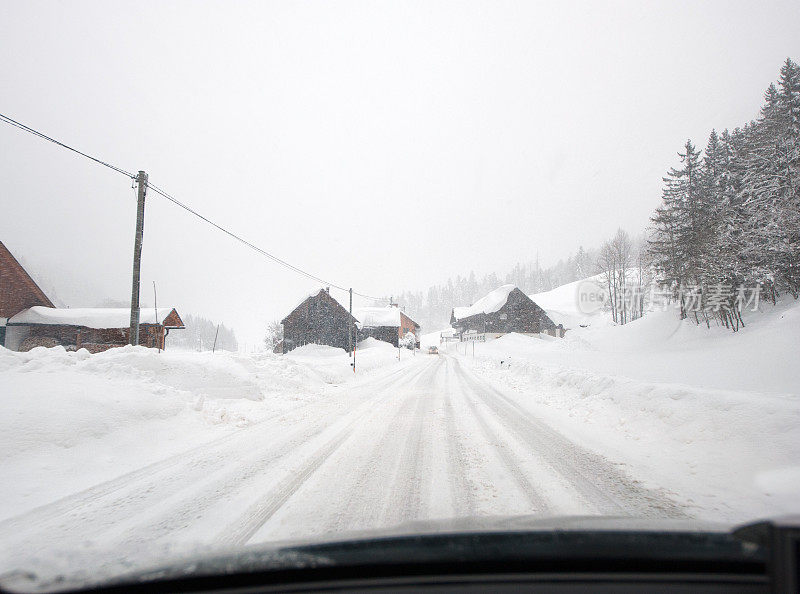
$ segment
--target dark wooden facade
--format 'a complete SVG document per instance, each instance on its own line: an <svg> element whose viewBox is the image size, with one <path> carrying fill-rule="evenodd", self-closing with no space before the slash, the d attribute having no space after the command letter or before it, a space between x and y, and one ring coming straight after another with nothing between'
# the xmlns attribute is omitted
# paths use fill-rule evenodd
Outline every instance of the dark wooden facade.
<svg viewBox="0 0 800 594"><path fill-rule="evenodd" d="M114 328L100 329L71 325L32 325L29 329L29 333L20 349L24 351L36 346L49 346L61 345L71 350L84 348L93 353L101 352L111 348L129 345L130 328ZM144 347L165 349L166 343L165 338L169 329L161 325L149 324L140 324L139 344Z"/></svg>
<svg viewBox="0 0 800 594"><path fill-rule="evenodd" d="M305 344L318 344L347 349L349 345L348 338L349 331L355 339L355 319L340 303L330 296L328 291L323 289L305 300L282 320L283 330L282 352L285 353Z"/></svg>
<svg viewBox="0 0 800 594"><path fill-rule="evenodd" d="M10 329L22 331L17 349L23 352L38 346L51 347L60 345L70 350L85 349L93 353L101 352L112 348L129 345L130 328L126 327L122 328L93 328L75 324L15 323L12 319L9 323ZM174 307L160 324L140 324L139 345L144 347L165 349L167 336L170 330L183 329L184 324Z"/></svg>
<svg viewBox="0 0 800 594"><path fill-rule="evenodd" d="M544 310L540 307L518 288L514 288L508 295L507 301L498 311L490 313L480 313L460 319L456 319L454 314L451 314L451 326L461 334L468 331L482 333L486 332L493 333L557 333L557 326L547 315Z"/></svg>

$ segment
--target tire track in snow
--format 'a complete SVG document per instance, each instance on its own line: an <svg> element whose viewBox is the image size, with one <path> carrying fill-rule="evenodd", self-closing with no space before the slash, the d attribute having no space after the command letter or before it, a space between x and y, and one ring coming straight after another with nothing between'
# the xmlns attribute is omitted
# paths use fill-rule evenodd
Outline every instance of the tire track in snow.
<svg viewBox="0 0 800 594"><path fill-rule="evenodd" d="M60 521L69 516L79 516L84 512L90 512L91 508L106 498L135 486L141 481L147 481L168 473L177 467L187 465L187 457L191 460L207 460L209 464L214 464L216 460L211 453L233 439L239 437L240 433L236 432L154 463L65 497L54 502L41 506L0 522L0 533L15 533L22 529L28 529L32 526L39 526L56 521Z"/></svg>
<svg viewBox="0 0 800 594"><path fill-rule="evenodd" d="M276 488L271 489L252 505L231 524L222 531L216 541L226 544L244 544L304 485L353 433L357 426L361 425L366 417L375 412L369 409L354 419L338 434L317 451L306 461L300 469L296 470ZM413 380L425 372L427 368L423 367L414 371L409 379ZM401 372L408 372L404 368ZM397 375L393 373L391 377Z"/></svg>
<svg viewBox="0 0 800 594"><path fill-rule="evenodd" d="M126 542L142 541L141 534L167 535L188 528L206 512L223 500L240 491L245 490L251 482L267 474L269 469L294 456L297 450L336 424L342 419L331 420L324 415L314 421L313 425L301 431L300 435L285 441L277 448L271 448L264 454L246 464L240 463L231 467L224 477L202 485L194 485L199 492L191 494L180 502L164 510L147 524L138 523L129 530L125 538ZM371 412L374 403L384 397L382 388L396 373L392 373L388 376L380 379L373 395L356 407L347 416L357 415L341 431L341 435ZM302 467L299 475L305 478L295 486L294 491L310 476L311 472L306 473ZM237 524L250 524L247 511ZM264 499L269 500L274 499L274 489L270 488ZM253 505L260 509L268 504L261 505L257 502ZM287 498L278 497L282 505ZM261 523L267 521L268 515ZM402 368L399 372L408 371ZM315 464L314 470L320 466ZM422 373L423 369L416 374Z"/></svg>
<svg viewBox="0 0 800 594"><path fill-rule="evenodd" d="M351 435L355 424L354 421L349 427L337 435L316 452L300 469L294 471L267 496L252 504L240 518L233 524L225 528L215 541L223 545L244 545L261 527L322 465Z"/></svg>
<svg viewBox="0 0 800 594"><path fill-rule="evenodd" d="M403 432L402 418L406 412L406 408L415 395L409 394L402 399L399 409L395 413L385 428L379 440L373 445L367 458L367 464L361 468L357 479L350 484L349 493L345 498L346 502L326 526L325 533L332 533L350 530L354 524L367 518L373 518L376 522L381 519L374 517L379 501L384 493L373 493L374 497L369 500L365 487L379 474L383 460L387 453L394 454L400 450L391 448L390 444L399 440L398 435Z"/></svg>
<svg viewBox="0 0 800 594"><path fill-rule="evenodd" d="M425 455L426 443L424 439L426 421L430 416L425 414L425 409L431 406L432 399L431 395L432 389L441 389L441 381L437 385L436 378L445 371L438 358L418 380L415 385L417 400L413 410L410 428L403 446L399 464L392 485L392 493L399 494L398 498L386 514L386 518L393 518L396 524L419 519L425 516L428 508L428 484L422 479L431 473L424 471L430 460ZM430 447L432 439L426 445Z"/></svg>
<svg viewBox="0 0 800 594"><path fill-rule="evenodd" d="M271 447L244 462L240 459L233 465L219 476L192 484L194 491L183 491L159 503L167 505L162 509L144 510L140 514L131 514L132 526L120 537L123 543L130 544L172 535L189 528L199 520L209 517L214 507L231 495L247 487L249 483L268 473L270 469L295 454L296 450L307 444L329 429L331 425L320 422L283 441L276 447ZM228 455L228 461L235 456Z"/></svg>
<svg viewBox="0 0 800 594"><path fill-rule="evenodd" d="M83 511L91 508L108 496L127 490L143 490L140 481L153 479L159 474L166 475L165 481L170 481L174 470L179 467L196 466L206 475L215 469L208 465L217 463L226 464L228 460L220 457L217 452L246 433L260 431L262 426L282 417L295 417L300 413L319 405L319 400L311 400L290 409L277 411L245 427L152 463L45 504L38 506L20 514L0 521L0 533L16 533L22 529L28 529L32 526L62 520L67 516L81 515ZM392 371L374 380L370 377L366 381L378 388L391 383L400 375L407 372L406 367ZM191 487L192 481L182 480L173 485L175 490Z"/></svg>
<svg viewBox="0 0 800 594"><path fill-rule="evenodd" d="M242 441L228 443L229 449L215 448L213 452L204 451L168 472L145 477L129 486L121 492L83 502L80 506L48 522L39 522L25 526L15 534L9 533L5 542L28 542L42 534L46 534L46 540L53 545L73 540L75 534L80 534L82 539L114 544L135 545L154 541L185 528L198 520L204 511L225 495L227 489L235 488L242 479L255 474L290 454L293 448L301 445L327 428L324 423L319 422L288 434L271 443L266 455L245 449L250 436L237 435ZM243 460L242 450L248 452ZM235 460L237 465L231 466L231 460Z"/></svg>
<svg viewBox="0 0 800 594"><path fill-rule="evenodd" d="M258 442L266 423L287 416L290 423L303 422L305 409L320 405L319 401L313 401L286 411L280 411L254 424L82 491L0 522L0 534L7 535L3 541L24 542L36 534L47 533L49 541L69 540L77 532L85 539L92 535L114 538L114 533L123 530L123 541L142 541L142 528L140 523L124 532L123 523L141 520L146 524L150 517L146 539L150 540L182 528L198 518L198 512L208 508L225 495L226 489L236 488L239 479L251 477L287 455L295 447L307 442L341 419L341 415L320 415L311 425L277 438L277 442L264 444L270 449L267 458L253 460L255 454L246 444L251 441ZM392 383L395 376L408 371L404 367L374 380L378 387ZM379 388L376 394L359 404L358 408L366 408L381 395ZM178 502L171 507L157 511L163 504L173 500ZM239 476L229 478L238 471ZM205 490L197 493L198 487Z"/></svg>
<svg viewBox="0 0 800 594"><path fill-rule="evenodd" d="M645 488L637 484L622 473L605 458L582 448L539 420L485 381L464 370L458 361L454 361L456 369L464 382L484 405L497 417L501 424L518 437L538 457L572 485L575 490L603 514L651 517L687 517L681 507L657 491Z"/></svg>
<svg viewBox="0 0 800 594"><path fill-rule="evenodd" d="M500 460L506 468L531 506L530 513L543 514L548 510L548 506L544 499L540 496L535 486L527 477L520 460L493 429L489 425L485 416L478 408L474 399L469 397L465 391L462 395L479 426L488 444L490 444ZM456 363L457 374L462 386L466 385L463 381L463 373Z"/></svg>
<svg viewBox="0 0 800 594"><path fill-rule="evenodd" d="M435 374L435 360L421 366L418 372L403 380L401 390L406 388L410 391L403 396L395 412L386 416L385 411L378 411L378 420L365 423L362 429L367 431L377 429L382 436L370 445L369 453L355 481L350 481L346 503L327 525L327 533L353 529L353 525L363 524L384 526L397 523L410 513L412 508L419 509L419 504L412 501L420 501L419 473L409 468L408 459L415 466L422 453L409 456L409 439L414 440L415 425L421 422L418 409L422 406L420 395L421 387L430 383L429 377ZM382 482L375 483L387 468L396 469Z"/></svg>
<svg viewBox="0 0 800 594"><path fill-rule="evenodd" d="M450 391L450 358L442 359L445 368L444 391L444 408L446 433L448 474L454 513L458 517L469 517L475 515L477 504L475 493L477 488L469 479L466 473L468 463L464 448L458 437L459 431L456 425L455 416Z"/></svg>
<svg viewBox="0 0 800 594"><path fill-rule="evenodd" d="M243 432L254 430L260 425L274 420L282 416L296 412L314 404L313 401L287 411L280 411L245 427L161 460L152 463L64 497L53 502L36 507L16 516L0 521L0 533L13 533L16 529L60 519L65 516L79 514L82 508L90 507L106 497L135 485L138 481L151 479L160 474L165 474L179 466L186 466L187 460L210 460L214 458L213 452L241 436Z"/></svg>
<svg viewBox="0 0 800 594"><path fill-rule="evenodd" d="M425 418L424 412L426 407L430 404L430 400L425 391L418 389L410 428L403 447L397 472L394 479L392 492L400 495L399 501L393 506L393 511L399 512L398 523L417 519L423 514L426 504L423 493L421 470L424 463L424 442L422 438ZM433 365L431 370L424 374L418 383L438 375L440 365Z"/></svg>

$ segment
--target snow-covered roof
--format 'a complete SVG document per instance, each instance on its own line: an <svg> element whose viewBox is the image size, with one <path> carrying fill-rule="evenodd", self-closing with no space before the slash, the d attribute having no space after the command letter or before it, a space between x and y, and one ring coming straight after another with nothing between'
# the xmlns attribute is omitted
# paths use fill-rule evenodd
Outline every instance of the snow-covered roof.
<svg viewBox="0 0 800 594"><path fill-rule="evenodd" d="M80 326L97 329L116 328L126 328L130 326L130 308L54 308L39 306L35 306L20 312L9 319L8 324L35 324ZM162 324L174 309L170 307L159 307L157 311L151 307L142 307L140 311L140 324Z"/></svg>
<svg viewBox="0 0 800 594"><path fill-rule="evenodd" d="M388 306L386 307L368 307L354 308L353 315L360 323L361 327L401 327L400 309L397 307Z"/></svg>
<svg viewBox="0 0 800 594"><path fill-rule="evenodd" d="M343 303L328 291L324 288L319 288L303 296L291 310L289 314L281 320L281 324L296 310L304 304L309 299L315 298L322 293L326 295L348 312L348 306ZM353 317L356 318L355 313L355 308L353 312Z"/></svg>
<svg viewBox="0 0 800 594"><path fill-rule="evenodd" d="M492 291L468 307L454 307L453 314L456 320L467 318L482 313L487 314L496 312L506 304L509 294L517 287L511 283L500 287Z"/></svg>

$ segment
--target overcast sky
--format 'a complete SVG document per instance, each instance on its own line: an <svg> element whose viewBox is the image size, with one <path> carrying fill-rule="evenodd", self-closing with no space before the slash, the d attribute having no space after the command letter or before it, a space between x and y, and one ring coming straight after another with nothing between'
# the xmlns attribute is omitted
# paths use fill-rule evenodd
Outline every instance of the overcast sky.
<svg viewBox="0 0 800 594"><path fill-rule="evenodd" d="M16 2L0 1L0 112L130 171L147 170L151 181L204 214L286 260L338 284L377 296L426 287L460 273L504 273L517 261L554 262L583 246L596 246L619 227L641 232L660 199L661 178L688 136L703 147L710 129L740 126L757 115L764 91L787 56L800 59L800 2L374 2ZM129 299L136 194L124 176L0 123L0 239L34 271L63 304L75 307ZM152 280L158 283L159 303L234 325L241 343L259 340L268 319L280 318L317 285L275 265L151 193L147 201L142 277L144 302L152 302Z"/></svg>

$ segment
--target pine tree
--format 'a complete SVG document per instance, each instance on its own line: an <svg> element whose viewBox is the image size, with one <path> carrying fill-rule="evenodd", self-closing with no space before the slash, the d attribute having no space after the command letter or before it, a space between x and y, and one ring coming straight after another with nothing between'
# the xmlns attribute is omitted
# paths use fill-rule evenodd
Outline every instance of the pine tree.
<svg viewBox="0 0 800 594"><path fill-rule="evenodd" d="M800 294L800 68L788 58L781 68L779 84L767 87L758 119L730 132L726 130L720 136L712 129L701 164L698 154L688 141L680 155L682 168L672 169L664 180L662 203L653 215L648 251L660 281L676 290L685 285L699 286L704 299L709 287L720 284L731 286L759 286L774 298L782 291L788 291L796 297ZM729 296L722 309L713 314L722 322L735 330L743 321Z"/></svg>
<svg viewBox="0 0 800 594"><path fill-rule="evenodd" d="M686 286L700 284L702 280L702 262L707 249L707 224L709 216L700 154L688 139L682 153L678 153L682 164L680 169L671 168L665 178L661 205L651 220L655 230L649 244L654 265L661 275L662 282L673 289L676 295Z"/></svg>

